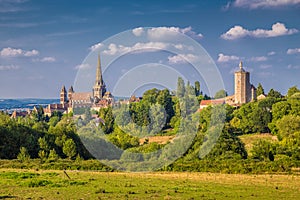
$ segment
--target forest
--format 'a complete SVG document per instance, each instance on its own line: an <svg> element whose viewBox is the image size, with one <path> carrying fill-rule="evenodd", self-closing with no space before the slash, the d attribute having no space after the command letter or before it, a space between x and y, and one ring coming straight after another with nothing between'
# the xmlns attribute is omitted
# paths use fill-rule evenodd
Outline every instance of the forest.
<svg viewBox="0 0 300 200"><path fill-rule="evenodd" d="M272 89L266 94L260 83L257 88L257 95L265 94L266 98L247 103L239 107L233 107L226 104L209 106L199 111L199 104L202 100L222 98L227 95L226 91L220 90L213 98L202 94L199 82L185 84L182 78L178 78L176 91L152 89L145 92L142 97L141 101L114 107L102 108L97 112L86 109L81 117L77 117L71 113L67 114L56 112L50 117L44 115L42 107L32 114L25 117L11 118L8 113L0 112L0 161L2 166L25 167L35 167L57 169L99 169L109 171L115 170L95 161L95 155L82 143L79 131L95 122L92 116L97 115L102 122L98 127L109 142L125 152L141 152L144 156L135 159L146 160L145 155L167 147L171 141L165 143L149 142L149 137L156 136L176 136L182 134L191 133L189 147L181 147L183 141L173 142L176 148L181 156L158 169L164 171L191 171L237 173L290 172L299 170L300 164L300 91L296 86L289 88L286 96L282 96L278 91ZM258 136L256 140L252 142L250 148L244 138ZM122 158L129 155L124 153L117 158ZM144 138L144 142L140 143L140 138ZM174 147L168 149L174 153ZM210 145L211 141L216 144Z"/></svg>

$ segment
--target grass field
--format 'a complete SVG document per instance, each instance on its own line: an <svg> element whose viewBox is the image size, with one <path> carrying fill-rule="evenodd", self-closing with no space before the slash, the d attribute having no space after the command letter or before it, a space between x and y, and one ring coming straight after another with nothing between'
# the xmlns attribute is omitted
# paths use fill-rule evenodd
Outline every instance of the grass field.
<svg viewBox="0 0 300 200"><path fill-rule="evenodd" d="M51 171L46 170L42 171L11 169L0 169L0 199L273 199L300 199L300 176L296 175L249 175L200 173L190 173L186 172L182 173L174 172L133 173L111 172L66 171L67 175L62 171Z"/></svg>

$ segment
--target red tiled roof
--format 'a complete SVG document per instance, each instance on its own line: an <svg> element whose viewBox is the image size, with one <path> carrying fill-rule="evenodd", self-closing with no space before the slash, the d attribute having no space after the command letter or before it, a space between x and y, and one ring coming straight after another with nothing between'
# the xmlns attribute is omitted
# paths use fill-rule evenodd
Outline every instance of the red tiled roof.
<svg viewBox="0 0 300 200"><path fill-rule="evenodd" d="M214 105L225 104L225 100L223 99L216 99L214 100L202 100L200 104L200 106L209 105Z"/></svg>

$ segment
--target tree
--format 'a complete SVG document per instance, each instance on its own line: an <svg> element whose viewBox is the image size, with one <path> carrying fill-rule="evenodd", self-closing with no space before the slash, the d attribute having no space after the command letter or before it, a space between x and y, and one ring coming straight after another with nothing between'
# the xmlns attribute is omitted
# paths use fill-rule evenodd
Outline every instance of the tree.
<svg viewBox="0 0 300 200"><path fill-rule="evenodd" d="M261 161L274 161L274 152L272 143L269 142L264 140L260 140L257 142L255 142L253 146L251 151L252 153L252 157Z"/></svg>
<svg viewBox="0 0 300 200"><path fill-rule="evenodd" d="M195 83L195 95L198 96L200 95L200 83L201 82L197 81Z"/></svg>
<svg viewBox="0 0 300 200"><path fill-rule="evenodd" d="M288 115L291 109L291 106L289 102L285 101L282 101L278 102L272 105L272 121L276 121L282 118L283 116Z"/></svg>
<svg viewBox="0 0 300 200"><path fill-rule="evenodd" d="M256 93L257 91L257 96L262 95L260 94L264 94L264 89L261 83L259 83L257 89Z"/></svg>
<svg viewBox="0 0 300 200"><path fill-rule="evenodd" d="M178 77L177 85L177 89L176 96L180 98L182 98L184 96L185 92L185 87L184 80L180 77Z"/></svg>
<svg viewBox="0 0 300 200"><path fill-rule="evenodd" d="M67 139L63 145L63 153L70 159L71 159L75 156L77 152L76 151L76 146L74 141L72 140L74 139Z"/></svg>
<svg viewBox="0 0 300 200"><path fill-rule="evenodd" d="M54 149L50 150L50 152L48 158L49 161L56 161L59 157L55 150L56 149Z"/></svg>
<svg viewBox="0 0 300 200"><path fill-rule="evenodd" d="M168 89L165 89L160 91L157 97L157 103L163 106L165 110L167 116L166 117L166 121L165 125L167 125L170 121L173 116L174 116L174 112L172 98Z"/></svg>
<svg viewBox="0 0 300 200"><path fill-rule="evenodd" d="M150 103L151 104L152 104L156 103L156 99L159 94L160 91L158 89L154 88L149 90L148 89L145 93L144 91L143 97L143 101L146 101Z"/></svg>
<svg viewBox="0 0 300 200"><path fill-rule="evenodd" d="M289 88L287 93L287 97L289 98L293 96L293 94L300 92L300 90L296 87L298 86L294 86L290 88Z"/></svg>
<svg viewBox="0 0 300 200"><path fill-rule="evenodd" d="M49 146L44 136L42 139L41 136L38 140L39 146L40 146L40 150L38 154L42 161L43 160L46 158L47 158L49 151Z"/></svg>
<svg viewBox="0 0 300 200"><path fill-rule="evenodd" d="M113 130L114 121L114 117L112 111L112 107L107 107L109 108L101 108L99 111L99 117L104 120L104 123L100 123L100 126L105 134L108 134L112 132Z"/></svg>
<svg viewBox="0 0 300 200"><path fill-rule="evenodd" d="M214 97L216 99L223 98L227 96L227 92L223 89L221 90L220 90L217 92L216 93Z"/></svg>
<svg viewBox="0 0 300 200"><path fill-rule="evenodd" d="M30 158L30 156L26 148L25 147L21 147L20 150L20 152L17 157L19 161L20 160L21 162L28 161Z"/></svg>
<svg viewBox="0 0 300 200"><path fill-rule="evenodd" d="M281 98L281 96L282 96L280 92L277 91L272 88L272 90L271 88L267 95L269 97L277 98Z"/></svg>
<svg viewBox="0 0 300 200"><path fill-rule="evenodd" d="M296 132L300 131L300 116L288 115L285 116L281 118L281 119L277 121L276 126L278 129L279 135L282 137L294 137L295 132Z"/></svg>

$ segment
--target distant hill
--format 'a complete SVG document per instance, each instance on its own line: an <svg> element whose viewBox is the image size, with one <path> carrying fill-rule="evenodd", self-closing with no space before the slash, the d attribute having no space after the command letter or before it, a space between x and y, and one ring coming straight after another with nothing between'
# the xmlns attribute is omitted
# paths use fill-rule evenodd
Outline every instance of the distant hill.
<svg viewBox="0 0 300 200"><path fill-rule="evenodd" d="M48 105L49 104L55 103L59 103L59 99L43 99L29 98L25 98L23 99L0 99L0 111L6 111L10 112L13 110L22 110L31 109L35 106L39 106L40 105L44 107Z"/></svg>

